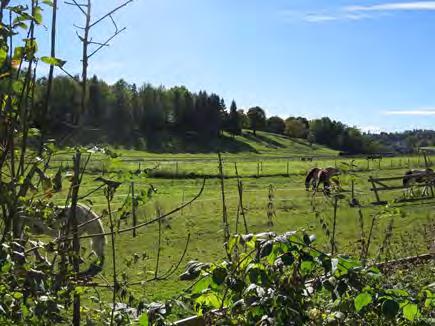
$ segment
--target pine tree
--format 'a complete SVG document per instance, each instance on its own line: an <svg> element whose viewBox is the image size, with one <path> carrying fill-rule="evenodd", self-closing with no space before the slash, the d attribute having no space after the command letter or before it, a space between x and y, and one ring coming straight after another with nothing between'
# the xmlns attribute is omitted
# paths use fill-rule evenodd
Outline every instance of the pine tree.
<svg viewBox="0 0 435 326"><path fill-rule="evenodd" d="M237 109L237 106L235 101L233 100L230 107L230 112L228 118L227 128L228 132L232 134L233 136L242 134L241 133L241 121L239 113Z"/></svg>

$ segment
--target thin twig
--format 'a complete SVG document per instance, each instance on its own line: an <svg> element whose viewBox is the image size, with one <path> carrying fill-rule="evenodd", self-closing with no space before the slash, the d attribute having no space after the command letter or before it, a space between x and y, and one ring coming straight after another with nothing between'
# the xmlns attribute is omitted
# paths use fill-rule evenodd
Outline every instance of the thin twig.
<svg viewBox="0 0 435 326"><path fill-rule="evenodd" d="M159 219L158 224L158 241L157 254L155 270L154 274L155 278L157 278L160 260L161 245L162 229L162 221L163 220ZM156 210L156 212L159 217L161 214L160 206L159 208L157 205Z"/></svg>
<svg viewBox="0 0 435 326"><path fill-rule="evenodd" d="M118 287L117 277L116 262L116 248L115 239L114 226L111 208L111 202L113 195L114 190L107 185L106 191L106 195L108 211L110 225L111 235L112 258L113 274L113 282L114 286L112 292L112 302L111 321L110 325L113 325L114 316L116 300L116 295Z"/></svg>
<svg viewBox="0 0 435 326"><path fill-rule="evenodd" d="M90 43L95 44L99 44L99 48L98 46L97 49L96 49L90 54L86 57L89 59L103 48L107 46L109 46L109 42L119 34L125 30L126 30L126 27L125 27L118 31L117 31L110 37L104 42L103 43L91 42L87 42Z"/></svg>
<svg viewBox="0 0 435 326"><path fill-rule="evenodd" d="M91 28L93 27L120 9L124 7L130 3L134 1L133 0L129 0L125 2L109 12L100 18L96 20L96 21L89 25L89 28Z"/></svg>
<svg viewBox="0 0 435 326"><path fill-rule="evenodd" d="M184 259L185 256L187 252L188 246L190 242L190 236L191 238L190 232L187 237L186 243L182 254L179 259L177 263L172 266L167 272L162 275L154 277L151 279L143 281L131 282L127 283L128 286L141 285L148 282L166 280L176 272Z"/></svg>
<svg viewBox="0 0 435 326"><path fill-rule="evenodd" d="M70 5L76 6L86 17L86 13L82 7L86 7L89 5L85 4L78 4L75 0L71 0L74 2L72 3L65 1L65 4Z"/></svg>
<svg viewBox="0 0 435 326"><path fill-rule="evenodd" d="M224 229L224 244L226 248L230 237L230 233L229 229L228 220L227 210L225 197L224 180L223 164L222 159L220 152L218 152L219 173L220 175L221 192L222 206L222 221Z"/></svg>
<svg viewBox="0 0 435 326"><path fill-rule="evenodd" d="M191 204L199 198L202 194L205 187L206 178L205 180L204 178L202 186L200 190L197 195L188 202L159 217L157 217L151 220L137 225L133 227L122 229L116 232L116 233L120 234L132 231L134 229L138 229L149 225L159 221L160 220L172 215L177 212ZM100 233L80 236L79 239L93 238L93 237L106 235L110 235L113 233L111 232L106 232L104 233ZM64 238L59 238L54 241L61 242L70 241L73 239L69 237L62 237Z"/></svg>

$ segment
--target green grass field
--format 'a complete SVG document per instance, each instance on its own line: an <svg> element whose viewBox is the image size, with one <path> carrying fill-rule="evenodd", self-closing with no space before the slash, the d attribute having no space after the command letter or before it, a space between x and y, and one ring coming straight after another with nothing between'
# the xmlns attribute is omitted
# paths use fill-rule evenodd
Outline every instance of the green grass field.
<svg viewBox="0 0 435 326"><path fill-rule="evenodd" d="M426 239L423 231L424 225L435 218L434 200L425 200L410 204L391 204L396 210L389 209L388 214L380 214L386 208L370 205L374 198L367 180L369 176L377 177L400 176L409 168L423 167L423 159L416 157L386 158L379 163L361 159L355 160L335 158L317 159L308 163L279 156L283 153L267 152L263 154L224 155L224 170L225 178L225 195L231 232L235 234L238 202L237 181L234 166L236 162L244 187L243 197L249 231L253 233L271 230L278 233L299 229L303 229L317 236L317 246L327 251L331 247L313 210L311 193L307 193L304 188L304 174L313 166L337 166L346 171L340 178L346 199L340 200L337 218L337 240L339 253L357 255L360 232L358 209L349 207L351 179L355 181L355 193L363 208L365 232L368 233L372 215L377 215L370 255L376 257L390 220L394 219L391 251L398 257L426 252ZM159 270L163 273L176 263L183 252L188 233L191 237L186 255L178 271L169 279L156 282L149 282L133 287L135 293L150 300L169 299L190 284L177 280L186 263L193 259L205 262L211 262L224 257L221 191L216 154L198 155L183 154L167 156L153 156L148 153L122 150L123 155L102 167L101 156L92 156L80 190L82 196L98 186L94 179L99 175L123 182L117 191L113 201L113 208L120 207L128 197L130 183L134 181L136 194L148 190L149 184L153 184L159 191L139 206L137 214L139 222L147 221L156 216L156 210L165 213L190 200L200 189L203 175L207 177L205 188L200 198L187 207L171 216L163 225ZM158 225L154 224L138 230L138 236L134 239L130 233L116 236L116 264L120 273L126 273L131 281L139 281L152 278L154 274L158 244ZM332 210L332 200L318 193L314 200L316 208L331 227ZM94 280L103 284L105 279L110 279L112 267L110 238L108 242L104 272ZM275 214L273 227L267 227L267 211L269 185L273 185L273 206ZM101 189L90 196L94 210L99 213L107 206ZM141 163L141 168L154 166L157 161L161 163L153 177L133 173ZM402 190L382 194L382 199L391 201L403 196ZM66 195L68 183L65 179L63 191L55 195L54 202L62 204ZM136 253L147 257L130 266L127 262ZM121 228L133 225L129 218L121 222ZM132 156L145 158L150 161L130 161ZM243 224L240 219L237 232L244 232ZM59 161L53 161L53 168L48 172L53 173ZM302 155L298 150L286 156ZM108 222L105 218L104 223L107 228ZM354 163L351 173L349 166Z"/></svg>

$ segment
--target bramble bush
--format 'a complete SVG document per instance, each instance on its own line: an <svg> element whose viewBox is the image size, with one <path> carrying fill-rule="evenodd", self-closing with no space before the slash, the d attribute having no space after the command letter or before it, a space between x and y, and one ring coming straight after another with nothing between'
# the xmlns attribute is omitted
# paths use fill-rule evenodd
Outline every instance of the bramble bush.
<svg viewBox="0 0 435 326"><path fill-rule="evenodd" d="M390 324L403 324L417 322L421 325L433 323L435 303L434 284L423 286L417 290L398 287L401 283L391 284L377 267L365 267L357 260L340 255L333 257L318 250L312 245L315 237L299 231L277 235L273 233L238 235L232 238L229 245L228 259L215 263L202 270L196 282L192 287L187 298L196 312L212 324L233 325L279 325L298 324L320 325L327 324L359 324L363 323Z"/></svg>

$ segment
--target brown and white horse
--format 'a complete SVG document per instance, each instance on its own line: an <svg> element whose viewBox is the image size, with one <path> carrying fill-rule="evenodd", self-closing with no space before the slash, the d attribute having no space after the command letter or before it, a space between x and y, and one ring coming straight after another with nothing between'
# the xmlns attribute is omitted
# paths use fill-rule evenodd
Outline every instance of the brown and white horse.
<svg viewBox="0 0 435 326"><path fill-rule="evenodd" d="M425 170L410 170L406 172L402 180L405 191L405 195L415 196L414 189L413 191L413 186L417 184L425 184L424 188L423 186L422 196L428 195L428 191L430 186L435 186L435 172L429 168Z"/></svg>
<svg viewBox="0 0 435 326"><path fill-rule="evenodd" d="M333 177L338 175L342 172L336 168L330 167L325 168L314 168L309 171L305 179L305 183L306 191L309 191L311 186L314 193L318 191L320 184L323 184L323 191L326 195L330 193L331 186L331 182L335 184L339 188L339 184L338 180L332 180Z"/></svg>

